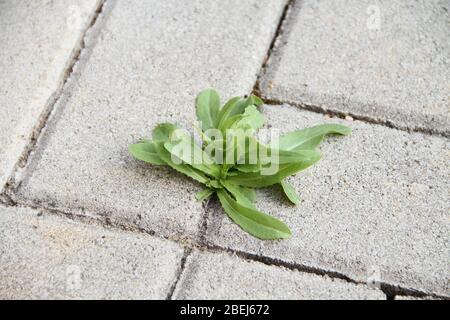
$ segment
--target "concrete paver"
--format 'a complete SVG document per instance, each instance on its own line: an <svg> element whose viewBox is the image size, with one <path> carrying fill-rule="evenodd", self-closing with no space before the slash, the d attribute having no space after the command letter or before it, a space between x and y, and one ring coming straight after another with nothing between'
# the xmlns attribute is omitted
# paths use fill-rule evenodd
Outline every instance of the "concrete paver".
<svg viewBox="0 0 450 320"><path fill-rule="evenodd" d="M94 14L99 0L78 0L37 2L30 0L21 1L0 1L0 8L0 117L0 190L1 190L12 171L22 152L40 115L54 94L62 84L62 80L72 56L77 49L77 45L84 30Z"/></svg>
<svg viewBox="0 0 450 320"><path fill-rule="evenodd" d="M0 299L165 299L177 277L184 250L177 244L149 236L120 231L114 231L49 215L40 215L38 211L22 208L6 208L0 205Z"/></svg>
<svg viewBox="0 0 450 320"><path fill-rule="evenodd" d="M396 295L395 300L406 301L424 301L435 300L439 300L432 297L426 297L422 298L407 296L397 296Z"/></svg>
<svg viewBox="0 0 450 320"><path fill-rule="evenodd" d="M269 266L258 262L248 261L223 253L216 253L196 252L188 258L183 274L174 293L174 299L300 299L332 299L336 300L349 299L358 299L381 300L386 298L383 292L377 289L372 289L362 285L356 285L340 280L290 270L274 266Z"/></svg>
<svg viewBox="0 0 450 320"><path fill-rule="evenodd" d="M450 134L449 90L450 86L450 24L450 2L441 0L399 1L344 0L340 1L326 0L306 0L296 2L276 51L272 55L267 73L262 82L263 96L279 101L310 105L324 109L353 114L362 117L390 123L397 127L423 130Z"/></svg>

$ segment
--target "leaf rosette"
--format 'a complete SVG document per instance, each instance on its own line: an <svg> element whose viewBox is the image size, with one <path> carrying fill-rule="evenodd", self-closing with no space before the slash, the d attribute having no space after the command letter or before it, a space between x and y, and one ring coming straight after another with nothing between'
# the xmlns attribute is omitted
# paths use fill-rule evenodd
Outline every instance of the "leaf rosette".
<svg viewBox="0 0 450 320"><path fill-rule="evenodd" d="M196 194L197 200L203 201L216 194L224 210L232 220L248 233L260 239L269 240L290 238L291 234L289 227L281 221L256 209L256 194L255 189L279 185L289 201L295 205L300 203L300 198L293 186L287 182L286 178L308 168L318 162L321 156L316 147L330 134L345 135L351 134L351 128L337 124L323 124L285 134L272 140L269 144L262 144L257 137L257 133L264 125L264 116L258 109L264 102L254 94L247 97L233 97L222 106L217 92L211 88L201 92L196 99L196 115L201 124L198 128L202 141L198 142L185 131L170 123L162 123L155 127L152 133L152 140L144 140L129 146L129 152L137 159L155 165L166 165L179 172L188 176L204 185L204 189Z"/></svg>

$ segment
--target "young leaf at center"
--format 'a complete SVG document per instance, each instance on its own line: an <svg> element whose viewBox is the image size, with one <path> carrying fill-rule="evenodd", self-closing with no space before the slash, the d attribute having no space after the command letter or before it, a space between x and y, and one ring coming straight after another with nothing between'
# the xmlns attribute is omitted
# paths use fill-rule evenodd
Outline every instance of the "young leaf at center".
<svg viewBox="0 0 450 320"><path fill-rule="evenodd" d="M196 112L198 120L202 123L202 130L205 131L216 126L220 107L220 98L218 94L214 89L208 89L203 91L198 95L196 103Z"/></svg>

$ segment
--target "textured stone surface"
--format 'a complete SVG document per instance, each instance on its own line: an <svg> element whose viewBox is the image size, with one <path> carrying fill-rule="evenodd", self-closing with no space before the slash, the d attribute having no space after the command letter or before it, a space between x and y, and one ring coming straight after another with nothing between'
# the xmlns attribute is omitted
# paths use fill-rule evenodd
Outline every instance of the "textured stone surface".
<svg viewBox="0 0 450 320"><path fill-rule="evenodd" d="M449 104L450 71L450 12L450 2L445 0L394 1L344 0L340 1L326 0L297 1L288 22L278 50L272 56L266 77L262 83L264 96L280 101L311 105L393 123L397 126L414 129L418 128L450 134Z"/></svg>
<svg viewBox="0 0 450 320"><path fill-rule="evenodd" d="M194 194L201 189L199 185L169 169L143 164L132 159L127 150L129 144L150 135L151 130L157 123L170 121L181 124L191 130L195 116L195 98L199 91L209 86L217 88L225 97L250 91L276 28L285 1L197 1L186 3L174 0L137 2L129 1L107 1L108 17L104 21L98 37L87 38L87 51L81 58L82 63L77 70L77 74L70 82L70 88L56 107L57 111L49 123L29 170L25 175L19 190L19 200L73 211L102 213L110 220L124 224L131 224L168 236L192 236L196 234L203 211L201 204L195 201Z"/></svg>
<svg viewBox="0 0 450 320"><path fill-rule="evenodd" d="M38 2L31 0L21 1L0 1L0 150L0 191L6 181L19 157L41 113L54 92L62 85L62 77L83 32L95 11L98 1L94 0L66 0Z"/></svg>
<svg viewBox="0 0 450 320"><path fill-rule="evenodd" d="M406 301L423 301L436 300L440 300L432 297L425 297L421 298L408 296L397 296L396 295L395 300Z"/></svg>
<svg viewBox="0 0 450 320"><path fill-rule="evenodd" d="M52 216L41 215L35 210L0 207L0 299L165 299L177 276L183 252L181 247L171 242L147 236L118 231L113 231L97 226L91 226Z"/></svg>
<svg viewBox="0 0 450 320"><path fill-rule="evenodd" d="M340 280L336 280L325 277L294 271L279 267L266 265L258 262L248 261L223 253L202 253L196 252L188 258L185 269L174 293L174 299L302 299L385 299L384 293L376 289L371 289L363 285L356 285Z"/></svg>
<svg viewBox="0 0 450 320"><path fill-rule="evenodd" d="M260 241L246 234L229 219L216 203L210 210L212 215L208 224L208 240L220 246L271 257L294 263L343 273L359 281L380 276L383 282L449 296L449 209L450 172L448 164L450 159L449 139L419 134L411 134L382 126L334 119L330 120L321 115L303 111L287 105L264 107L269 124L282 132L293 130L324 122L340 122L351 126L354 130L352 136L327 139L321 146L323 158L317 165L290 179L303 201L297 206L290 206L278 188L261 190L258 206L262 211L280 218L290 226L293 232L292 238L286 241Z"/></svg>

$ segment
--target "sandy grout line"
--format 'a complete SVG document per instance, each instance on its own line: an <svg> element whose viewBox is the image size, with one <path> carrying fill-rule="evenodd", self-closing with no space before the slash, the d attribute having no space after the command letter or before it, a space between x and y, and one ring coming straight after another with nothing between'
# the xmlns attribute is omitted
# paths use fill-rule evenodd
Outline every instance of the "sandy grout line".
<svg viewBox="0 0 450 320"><path fill-rule="evenodd" d="M275 49L277 45L278 40L282 37L285 26L292 8L296 0L287 0L276 29L273 37L267 52L263 61L255 82L253 88L252 93L260 97L262 96L260 88L260 79L264 76L267 66L272 54Z"/></svg>
<svg viewBox="0 0 450 320"><path fill-rule="evenodd" d="M189 258L193 251L193 249L191 248L184 248L184 253L180 262L180 264L179 269L174 282L170 288L168 293L166 297L166 300L173 300L173 296L175 291L179 284L182 276L186 268L186 262L188 258Z"/></svg>
<svg viewBox="0 0 450 320"><path fill-rule="evenodd" d="M263 96L261 98L266 105L276 106L281 105L289 105L307 111L330 116L342 119L344 119L349 116L354 120L357 120L368 124L382 126L388 128L406 132L409 133L420 133L426 135L445 138L450 138L450 132L446 132L436 131L423 127L412 127L400 126L395 124L388 120L383 120L357 114L350 112L345 112L334 109L331 109L320 106L309 105L291 101L284 101L267 98Z"/></svg>

